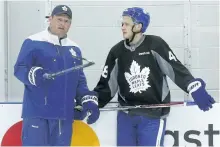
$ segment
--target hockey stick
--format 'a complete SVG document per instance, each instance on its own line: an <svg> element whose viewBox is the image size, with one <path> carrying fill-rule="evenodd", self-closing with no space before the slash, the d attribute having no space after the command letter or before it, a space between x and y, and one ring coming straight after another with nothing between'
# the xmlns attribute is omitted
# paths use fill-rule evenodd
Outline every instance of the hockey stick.
<svg viewBox="0 0 220 147"><path fill-rule="evenodd" d="M82 58L84 57L80 58L75 56L73 57L79 60L84 60L88 62L88 63L80 65L66 69L55 73L50 74L46 73L42 76L47 79L51 79L57 76L63 75L63 74L74 71L80 69L94 65L95 63L86 59L87 58Z"/></svg>
<svg viewBox="0 0 220 147"><path fill-rule="evenodd" d="M116 107L118 106L100 108L101 111L112 111L127 110L131 109L144 108L144 109L151 108L161 108L165 107L180 106L192 106L197 104L194 102L169 102L171 103L161 104L156 104L144 105L128 106L120 106Z"/></svg>

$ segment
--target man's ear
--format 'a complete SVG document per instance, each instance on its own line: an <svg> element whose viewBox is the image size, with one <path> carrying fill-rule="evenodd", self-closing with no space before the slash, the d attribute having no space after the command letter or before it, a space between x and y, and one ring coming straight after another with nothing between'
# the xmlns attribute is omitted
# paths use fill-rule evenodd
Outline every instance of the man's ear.
<svg viewBox="0 0 220 147"><path fill-rule="evenodd" d="M53 16L49 16L48 21L49 23L50 21L51 23Z"/></svg>
<svg viewBox="0 0 220 147"><path fill-rule="evenodd" d="M140 23L136 24L135 23L134 31L137 32L141 32L142 26L142 24Z"/></svg>

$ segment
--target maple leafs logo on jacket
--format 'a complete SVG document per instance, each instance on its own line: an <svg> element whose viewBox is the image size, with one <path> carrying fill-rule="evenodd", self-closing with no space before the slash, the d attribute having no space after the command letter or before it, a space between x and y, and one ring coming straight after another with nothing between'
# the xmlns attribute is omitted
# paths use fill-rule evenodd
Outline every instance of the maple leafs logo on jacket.
<svg viewBox="0 0 220 147"><path fill-rule="evenodd" d="M135 93L140 92L138 93L142 93L142 91L146 91L149 87L152 87L149 84L148 78L150 73L150 71L149 67L145 67L141 70L140 71L140 66L137 62L133 60L130 68L130 73L126 72L125 73L125 77L128 83L129 83L130 91L130 92Z"/></svg>

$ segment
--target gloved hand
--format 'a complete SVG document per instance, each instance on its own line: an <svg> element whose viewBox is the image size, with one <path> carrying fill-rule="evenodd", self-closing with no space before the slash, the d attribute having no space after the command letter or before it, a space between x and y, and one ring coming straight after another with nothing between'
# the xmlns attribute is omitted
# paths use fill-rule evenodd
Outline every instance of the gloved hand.
<svg viewBox="0 0 220 147"><path fill-rule="evenodd" d="M97 100L94 100L98 98L94 96L87 96L89 95L83 97L86 99L83 102L82 100L83 112L84 116L86 113L86 117L88 114L89 116L87 120L87 123L90 124L91 124L95 123L98 119L100 115L100 112L98 106Z"/></svg>
<svg viewBox="0 0 220 147"><path fill-rule="evenodd" d="M198 78L196 78L189 82L189 84L187 88L187 89L189 93L193 98L195 102L201 110L206 111L207 111L212 108L212 104L216 103L215 102L215 101L212 96L210 96L207 92L205 88L206 84L205 83L202 79Z"/></svg>
<svg viewBox="0 0 220 147"><path fill-rule="evenodd" d="M45 70L41 67L32 67L29 72L28 74L28 78L31 84L37 86L39 86L43 84L46 80L43 76L46 72L46 70Z"/></svg>
<svg viewBox="0 0 220 147"><path fill-rule="evenodd" d="M81 99L82 109L81 113L74 111L76 112L76 116L73 118L76 119L76 118L81 120L85 119L86 116L88 116L87 120L86 120L88 124L92 124L96 122L98 119L100 115L100 113L98 105L98 99L96 95L92 92L90 94L86 95Z"/></svg>

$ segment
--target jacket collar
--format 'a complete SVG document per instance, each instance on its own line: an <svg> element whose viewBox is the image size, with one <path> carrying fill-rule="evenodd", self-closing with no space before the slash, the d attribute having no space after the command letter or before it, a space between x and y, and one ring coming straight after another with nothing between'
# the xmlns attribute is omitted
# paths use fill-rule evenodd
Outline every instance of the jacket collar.
<svg viewBox="0 0 220 147"><path fill-rule="evenodd" d="M46 30L48 37L48 41L54 44L55 45L64 45L64 41L65 43L67 39L67 35L66 34L64 38L60 38L60 40L58 36L51 33L49 28L49 26Z"/></svg>

